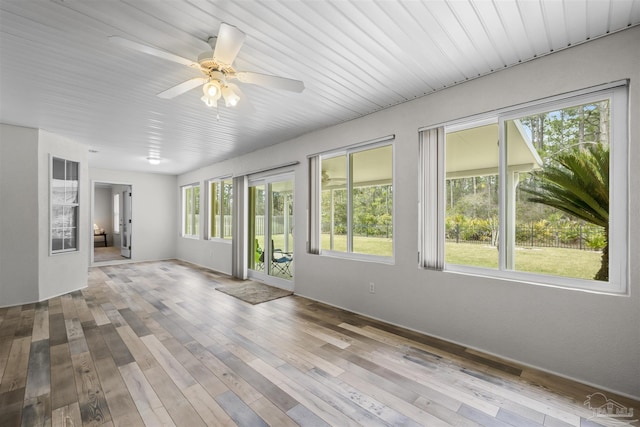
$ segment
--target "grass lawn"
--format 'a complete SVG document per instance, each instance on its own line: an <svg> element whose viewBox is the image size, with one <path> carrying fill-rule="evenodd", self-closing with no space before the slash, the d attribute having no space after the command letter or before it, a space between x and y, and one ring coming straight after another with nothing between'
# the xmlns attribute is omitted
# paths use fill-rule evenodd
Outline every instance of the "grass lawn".
<svg viewBox="0 0 640 427"><path fill-rule="evenodd" d="M354 236L354 240L353 244L354 248L354 252L365 254L370 254L393 257L393 248L392 239L388 238ZM334 245L333 250L345 252L347 248L347 240L346 235L334 235ZM322 234L321 246L325 251L330 249L330 234Z"/></svg>
<svg viewBox="0 0 640 427"><path fill-rule="evenodd" d="M525 248L517 247L516 252L516 270L544 274L575 278L592 279L600 267L601 257L601 252L561 248ZM447 263L493 268L497 268L498 262L497 248L481 244L457 243L445 243L445 259ZM354 250L359 253L374 254L385 256L392 256L392 239L354 236ZM337 234L334 238L334 251L346 251L346 236ZM326 250L330 248L330 235L322 234L322 248Z"/></svg>
<svg viewBox="0 0 640 427"><path fill-rule="evenodd" d="M601 264L601 252L562 248L525 248L517 247L515 256L516 270L567 277L587 279L593 279ZM445 248L445 262L452 264L457 264L496 268L498 264L497 248L486 245L463 243L446 243Z"/></svg>

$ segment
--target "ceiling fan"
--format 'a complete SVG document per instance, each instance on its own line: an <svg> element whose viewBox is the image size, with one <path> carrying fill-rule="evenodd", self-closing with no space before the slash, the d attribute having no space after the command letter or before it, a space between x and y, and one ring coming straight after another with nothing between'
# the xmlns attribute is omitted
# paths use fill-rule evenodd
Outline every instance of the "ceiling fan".
<svg viewBox="0 0 640 427"><path fill-rule="evenodd" d="M187 92L202 85L203 95L201 99L208 107L217 107L218 102L222 97L227 107L235 107L242 100L244 104L248 104L239 88L231 81L235 79L243 83L253 84L265 87L296 92L302 92L304 88L304 82L298 80L247 71L238 71L233 68L233 63L247 35L236 27L222 22L217 37L209 38L208 43L212 49L201 53L198 57L196 62L166 51L129 40L119 36L110 36L109 41L115 44L178 63L200 70L204 76L190 79L166 90L157 94L159 98L170 99Z"/></svg>

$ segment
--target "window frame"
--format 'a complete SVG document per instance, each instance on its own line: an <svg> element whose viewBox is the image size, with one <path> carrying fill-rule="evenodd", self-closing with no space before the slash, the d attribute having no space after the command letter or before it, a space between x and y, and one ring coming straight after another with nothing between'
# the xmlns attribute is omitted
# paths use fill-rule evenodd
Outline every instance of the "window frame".
<svg viewBox="0 0 640 427"><path fill-rule="evenodd" d="M65 158L52 155L49 155L49 251L50 255L58 255L77 252L80 251L80 247L79 230L80 226L81 176L81 165L79 161L72 160ZM67 203L65 197L65 201L61 203L54 202L53 191L54 170L53 166L55 160L62 160L64 163L65 177L64 181L71 181L67 179L67 163L75 163L77 168L77 178L76 199L76 203ZM65 207L75 208L75 225L73 233L75 240L75 247L66 249L64 247L64 237L62 238L63 242L63 249L53 249L54 215L54 206L61 206L64 212ZM66 184L65 186L65 194L66 196ZM62 227L63 230L68 227ZM61 227L54 227L57 229Z"/></svg>
<svg viewBox="0 0 640 427"><path fill-rule="evenodd" d="M200 239L199 211L197 220L196 221L195 204L195 189L198 188L198 196L201 197L200 183L191 183L180 187L181 199L181 229L180 234L182 238ZM191 205L192 215L192 232L195 231L195 234L190 234L186 233L187 219L186 191L190 189L192 190Z"/></svg>
<svg viewBox="0 0 640 427"><path fill-rule="evenodd" d="M391 264L395 264L395 252L396 248L395 235L396 211L395 188L396 176L395 157L395 134L370 141L356 144L346 147L317 154L318 160L318 175L313 177L319 181L318 195L320 199L317 205L317 213L318 228L313 230L318 233L318 255L356 260ZM392 178L392 221L391 225L392 233L392 255L388 256L353 252L353 205L351 180L353 175L351 155L357 153L371 150L391 146ZM322 187L320 174L322 170L322 161L340 156L345 156L347 182L345 184L347 196L347 251L339 251L322 248L322 229L321 225L322 219Z"/></svg>
<svg viewBox="0 0 640 427"><path fill-rule="evenodd" d="M507 191L505 187L507 175L507 147L504 128L507 121L542 113L608 99L610 103L610 130L609 145L610 149L609 204L609 231L610 241L615 244L609 244L609 281L605 282L506 269L507 250L500 250L498 256L498 268L494 269L465 265L444 263L442 271L452 273L497 278L531 284L610 294L624 294L628 292L629 269L629 194L628 153L629 149L628 126L629 117L628 100L628 81L622 81L552 97L441 124L445 129L445 135L453 130L460 130L477 126L494 120L498 122L499 136L499 248L506 248L507 208ZM434 197L422 192L421 203L428 203ZM444 185L446 171L442 168L438 173ZM439 206L439 212L444 212L446 208L446 201ZM421 170L426 175L430 173L424 170L426 165L421 160ZM426 230L422 235L422 239L429 240ZM444 252L444 236L439 244ZM425 218L421 218L419 226L423 227ZM443 192L447 189L442 185L438 192ZM434 125L419 130L434 129ZM445 155L444 151L440 154L443 160Z"/></svg>
<svg viewBox="0 0 640 427"><path fill-rule="evenodd" d="M206 224L205 239L208 240L231 243L233 239L233 212L234 188L232 176L229 175L210 179L206 181L206 203L207 219ZM219 212L215 212L218 217L217 221L218 230L220 230L220 236L213 236L211 233L211 186L214 184L218 186L218 195L217 199L219 208ZM224 187L225 183L231 183L231 222L230 233L227 237L224 232L224 208L225 204Z"/></svg>

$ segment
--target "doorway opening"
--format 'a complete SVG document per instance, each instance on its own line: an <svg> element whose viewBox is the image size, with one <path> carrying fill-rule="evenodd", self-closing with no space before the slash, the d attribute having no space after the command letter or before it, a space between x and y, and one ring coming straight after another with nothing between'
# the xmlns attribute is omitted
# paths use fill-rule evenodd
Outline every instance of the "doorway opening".
<svg viewBox="0 0 640 427"><path fill-rule="evenodd" d="M128 184L101 182L93 181L92 225L91 242L92 247L90 264L115 264L130 261L132 248L132 225L131 218L132 196L132 186Z"/></svg>

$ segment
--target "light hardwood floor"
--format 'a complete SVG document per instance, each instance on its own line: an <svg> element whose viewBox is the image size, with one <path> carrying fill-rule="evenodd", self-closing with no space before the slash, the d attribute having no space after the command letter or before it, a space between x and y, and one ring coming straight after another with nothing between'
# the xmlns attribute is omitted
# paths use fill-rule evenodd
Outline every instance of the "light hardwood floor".
<svg viewBox="0 0 640 427"><path fill-rule="evenodd" d="M614 419L596 418L584 402L596 389L497 359L459 346L296 296L288 297L253 306L215 290L216 286L234 281L228 277L175 260L91 268L88 288L44 302L0 309L0 426L191 426L359 426L564 426L613 425ZM607 397L640 413L640 403L604 392Z"/></svg>
<svg viewBox="0 0 640 427"><path fill-rule="evenodd" d="M121 251L119 247L110 246L108 247L104 247L94 246L94 262L120 261L127 259L121 255Z"/></svg>

